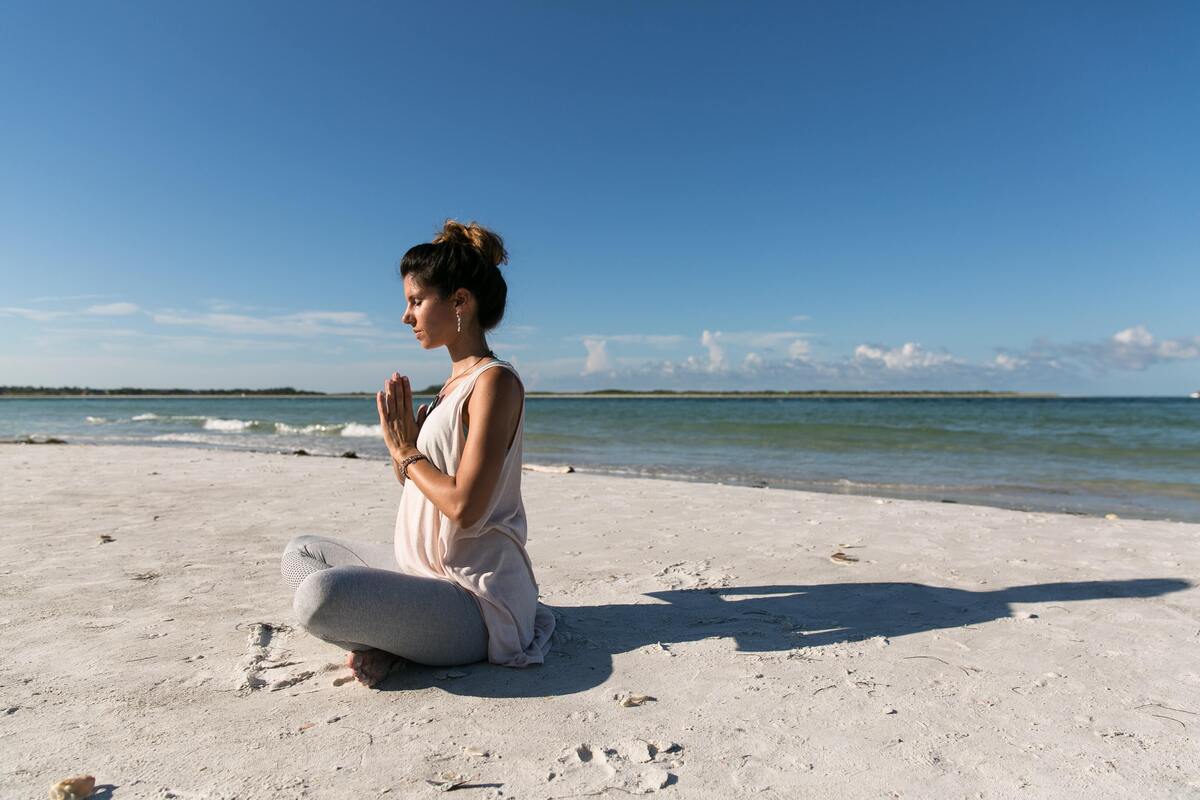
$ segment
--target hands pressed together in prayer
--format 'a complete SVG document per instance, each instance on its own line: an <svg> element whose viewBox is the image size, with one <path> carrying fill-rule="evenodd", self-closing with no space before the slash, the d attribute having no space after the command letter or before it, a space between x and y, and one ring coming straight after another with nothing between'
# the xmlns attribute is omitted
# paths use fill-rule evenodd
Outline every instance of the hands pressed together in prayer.
<svg viewBox="0 0 1200 800"><path fill-rule="evenodd" d="M428 406L422 403L415 417L412 410L412 393L408 377L395 373L385 382L383 391L377 392L377 405L383 437L392 458L398 462L417 453L417 438L428 411Z"/></svg>

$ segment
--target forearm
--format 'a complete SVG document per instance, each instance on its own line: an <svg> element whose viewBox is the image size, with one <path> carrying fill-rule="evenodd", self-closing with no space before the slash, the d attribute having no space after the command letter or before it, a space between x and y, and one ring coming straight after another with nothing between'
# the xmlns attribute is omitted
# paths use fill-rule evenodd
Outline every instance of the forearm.
<svg viewBox="0 0 1200 800"><path fill-rule="evenodd" d="M465 502L455 477L442 472L425 457L408 463L407 471L408 480L445 515L461 527L463 510ZM397 465L407 458L420 452L413 448L402 453L395 461Z"/></svg>

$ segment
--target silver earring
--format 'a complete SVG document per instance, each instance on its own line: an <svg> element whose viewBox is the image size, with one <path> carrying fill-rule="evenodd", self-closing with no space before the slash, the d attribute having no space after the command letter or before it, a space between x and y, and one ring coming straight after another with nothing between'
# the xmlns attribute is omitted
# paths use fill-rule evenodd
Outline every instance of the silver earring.
<svg viewBox="0 0 1200 800"><path fill-rule="evenodd" d="M456 310L457 332L461 333L461 317L460 312Z"/></svg>

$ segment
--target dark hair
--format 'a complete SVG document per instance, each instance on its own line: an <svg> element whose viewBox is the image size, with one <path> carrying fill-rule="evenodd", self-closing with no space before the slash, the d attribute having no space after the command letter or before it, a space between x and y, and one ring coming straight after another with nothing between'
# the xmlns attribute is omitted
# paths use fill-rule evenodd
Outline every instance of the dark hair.
<svg viewBox="0 0 1200 800"><path fill-rule="evenodd" d="M401 277L412 275L421 286L434 289L444 298L459 288L467 288L477 300L478 321L482 330L491 330L499 324L504 314L507 295L507 284L499 269L500 264L507 263L508 257L501 236L473 222L466 225L449 218L431 243L415 245L406 252L400 264Z"/></svg>

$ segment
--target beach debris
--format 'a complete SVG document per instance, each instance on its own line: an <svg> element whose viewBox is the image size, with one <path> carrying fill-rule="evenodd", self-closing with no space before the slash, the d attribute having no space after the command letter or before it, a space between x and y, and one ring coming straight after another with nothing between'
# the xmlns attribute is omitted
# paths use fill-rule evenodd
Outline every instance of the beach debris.
<svg viewBox="0 0 1200 800"><path fill-rule="evenodd" d="M355 451L347 451L343 453L339 457L349 459L359 459Z"/></svg>
<svg viewBox="0 0 1200 800"><path fill-rule="evenodd" d="M482 748L471 746L466 746L462 748L465 755L485 759L490 757L491 755L490 751Z"/></svg>
<svg viewBox="0 0 1200 800"><path fill-rule="evenodd" d="M0 444L18 444L31 445L48 444L52 445L59 444L68 444L65 440L54 437L48 437L41 439L37 439L28 436L18 439L0 440Z"/></svg>
<svg viewBox="0 0 1200 800"><path fill-rule="evenodd" d="M614 700L622 707L639 707L648 702L656 702L657 698L649 695L637 694L623 692L614 695Z"/></svg>
<svg viewBox="0 0 1200 800"><path fill-rule="evenodd" d="M108 534L100 534L98 538L100 544L110 543L115 541L114 537Z"/></svg>
<svg viewBox="0 0 1200 800"><path fill-rule="evenodd" d="M1117 514L1113 513L1108 513L1103 517L1107 520L1118 520L1121 518Z"/></svg>
<svg viewBox="0 0 1200 800"><path fill-rule="evenodd" d="M837 551L829 556L830 561L836 564L847 564L856 563L860 560L841 551Z"/></svg>
<svg viewBox="0 0 1200 800"><path fill-rule="evenodd" d="M883 714L888 715L894 715L898 713L896 709L891 707L883 709Z"/></svg>
<svg viewBox="0 0 1200 800"><path fill-rule="evenodd" d="M354 680L354 675L347 675L335 679L331 684L336 687L341 686Z"/></svg>
<svg viewBox="0 0 1200 800"><path fill-rule="evenodd" d="M311 454L304 449L299 449L292 451L291 455L302 456L308 456Z"/></svg>
<svg viewBox="0 0 1200 800"><path fill-rule="evenodd" d="M160 573L154 572L148 572L138 573L131 576L133 580L140 581L147 581L156 579L161 577Z"/></svg>
<svg viewBox="0 0 1200 800"><path fill-rule="evenodd" d="M439 791L446 792L461 788L470 782L472 778L463 774L450 772L440 772L426 779L427 783L437 788Z"/></svg>
<svg viewBox="0 0 1200 800"><path fill-rule="evenodd" d="M49 800L82 800L92 794L95 788L95 779L91 774L72 777L59 781L50 787L48 794Z"/></svg>
<svg viewBox="0 0 1200 800"><path fill-rule="evenodd" d="M665 645L661 642L656 642L656 643L643 647L641 651L648 653L662 653L672 657L676 656L671 650L669 645Z"/></svg>
<svg viewBox="0 0 1200 800"><path fill-rule="evenodd" d="M316 726L317 723L313 722L309 722L303 724L298 727L298 732L303 732L312 728Z"/></svg>
<svg viewBox="0 0 1200 800"><path fill-rule="evenodd" d="M1014 617L1019 620L1025 620L1036 619L1040 616L1035 613L1024 611L1019 611L1014 614Z"/></svg>
<svg viewBox="0 0 1200 800"><path fill-rule="evenodd" d="M575 472L575 468L569 465L557 466L530 464L525 464L521 467L527 471L543 473L562 474L570 474Z"/></svg>

